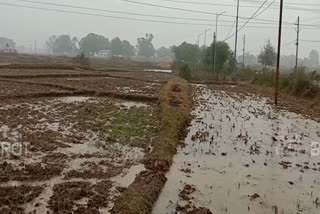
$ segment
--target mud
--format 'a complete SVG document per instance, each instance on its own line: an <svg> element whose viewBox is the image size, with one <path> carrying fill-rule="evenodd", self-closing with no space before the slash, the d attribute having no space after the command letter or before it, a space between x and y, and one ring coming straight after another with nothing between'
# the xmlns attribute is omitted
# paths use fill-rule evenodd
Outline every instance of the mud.
<svg viewBox="0 0 320 214"><path fill-rule="evenodd" d="M0 95L1 97L20 96L26 96L39 93L48 93L48 92L52 93L65 92L65 90L59 89L53 87L41 86L35 86L33 85L20 83L8 82L0 80Z"/></svg>
<svg viewBox="0 0 320 214"><path fill-rule="evenodd" d="M188 135L185 140L184 145L179 148L178 153L174 159L174 163L167 176L168 180L153 210L153 214L172 213L189 213L193 206L207 213L237 213L241 214L254 213L303 213L314 214L319 213L319 184L320 158L316 145L312 142L320 142L319 132L320 126L319 122L288 111L276 109L270 104L270 100L257 97L251 94L240 94L218 90L211 90L202 86L195 86L195 101L198 105L193 112L194 117ZM189 193L187 198L181 198L181 191L187 185L192 186L196 190ZM187 205L185 199L192 202L187 210L179 210Z"/></svg>
<svg viewBox="0 0 320 214"><path fill-rule="evenodd" d="M86 90L100 92L105 92L120 93L134 95L138 95L153 96L157 97L161 87L161 85L149 83L142 81L125 79L105 77L83 77L79 78L42 78L32 79L33 82L46 83L50 83L54 82L58 85L61 85L73 88L76 88L80 90Z"/></svg>
<svg viewBox="0 0 320 214"><path fill-rule="evenodd" d="M0 209L7 213L108 213L114 202L133 181L138 174L145 169L142 164L146 151L144 146L151 142L150 138L154 134L156 123L148 123L152 121L153 110L152 106L137 102L135 108L119 107L127 101L88 97L65 97L50 99L38 99L22 102L17 101L0 106L0 140L12 145L19 144L24 149L22 154L9 153L0 158ZM141 132L124 128L126 124L130 125L134 121ZM134 140L139 140L141 147L132 146ZM20 195L15 196L16 189L21 190ZM123 135L129 135L130 139Z"/></svg>

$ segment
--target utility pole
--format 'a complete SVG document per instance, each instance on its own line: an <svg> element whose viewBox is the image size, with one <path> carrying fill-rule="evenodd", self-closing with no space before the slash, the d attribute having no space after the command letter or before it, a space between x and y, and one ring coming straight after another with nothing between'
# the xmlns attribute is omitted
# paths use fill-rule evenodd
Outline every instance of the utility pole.
<svg viewBox="0 0 320 214"><path fill-rule="evenodd" d="M277 63L276 78L275 95L275 105L279 104L278 103L279 90L280 74L280 65L281 47L282 30L282 26L283 8L283 0L280 0L280 7L279 24L278 42L278 48Z"/></svg>
<svg viewBox="0 0 320 214"><path fill-rule="evenodd" d="M236 25L236 29L235 42L235 46L234 61L234 74L233 78L235 82L237 78L236 74L237 76L237 50L238 34L238 29L239 13L239 0L237 0L237 10Z"/></svg>
<svg viewBox="0 0 320 214"><path fill-rule="evenodd" d="M216 58L216 32L214 32L213 41L213 51L212 66L212 72L215 73Z"/></svg>
<svg viewBox="0 0 320 214"><path fill-rule="evenodd" d="M226 11L222 12L218 14L216 14L216 31L214 35L214 45L213 60L213 71L215 74L216 70L216 57L217 53L216 52L216 47L218 32L218 22L219 16L223 15L223 14L227 12L224 12Z"/></svg>
<svg viewBox="0 0 320 214"><path fill-rule="evenodd" d="M297 34L296 49L296 60L295 71L299 70L298 69L298 60L299 54L298 56L299 50L299 35L301 30L300 29L300 16L298 16L298 21L296 25L297 25L297 31L296 29Z"/></svg>
<svg viewBox="0 0 320 214"><path fill-rule="evenodd" d="M246 41L246 37L244 34L243 41L243 68L245 68L245 47Z"/></svg>

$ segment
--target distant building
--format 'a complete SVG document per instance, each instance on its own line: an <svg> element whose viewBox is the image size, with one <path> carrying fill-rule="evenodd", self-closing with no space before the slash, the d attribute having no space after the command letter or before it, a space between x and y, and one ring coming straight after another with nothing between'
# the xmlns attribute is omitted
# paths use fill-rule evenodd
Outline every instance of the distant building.
<svg viewBox="0 0 320 214"><path fill-rule="evenodd" d="M7 43L5 47L1 48L0 49L0 53L10 54L14 54L18 52L17 51L15 48L9 47L11 46Z"/></svg>
<svg viewBox="0 0 320 214"><path fill-rule="evenodd" d="M94 57L103 58L108 58L112 56L111 51L109 50L101 50L99 51L95 53L94 52Z"/></svg>

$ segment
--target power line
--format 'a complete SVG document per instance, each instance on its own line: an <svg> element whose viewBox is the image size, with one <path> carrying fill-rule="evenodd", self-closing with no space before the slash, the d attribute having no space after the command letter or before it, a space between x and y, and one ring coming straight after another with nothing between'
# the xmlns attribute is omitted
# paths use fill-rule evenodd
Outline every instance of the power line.
<svg viewBox="0 0 320 214"><path fill-rule="evenodd" d="M181 8L166 6L159 5L155 4L153 4L142 2L130 0L120 0L122 1L137 4L144 5L161 8L164 8L173 10L177 10L181 11L197 13L202 14L212 15L216 15L218 13L214 13L205 11L196 10ZM275 20L261 19L260 17L259 19L255 18L245 17L241 17L239 16L240 19L248 20L249 18L250 20L252 19L261 21L277 23L277 21ZM221 16L236 18L236 16L232 15L227 15L225 14ZM284 22L287 24L293 24L295 23Z"/></svg>
<svg viewBox="0 0 320 214"><path fill-rule="evenodd" d="M255 17L259 16L267 10L273 5L276 0L274 0L265 8L264 7L264 11L263 9L259 14L258 13Z"/></svg>
<svg viewBox="0 0 320 214"><path fill-rule="evenodd" d="M40 10L58 12L71 14L82 15L97 17L111 18L124 20L135 21L148 22L155 23L174 24L183 25L204 26L208 26L213 27L214 25L213 24L203 23L178 22L170 21L157 20L147 19L129 17L117 16L99 14L75 11L64 10L47 8L35 6L22 5L16 4L4 3L0 3L0 5L4 5L6 6L24 8ZM247 28L271 29L276 28L276 26L275 26L256 25L254 26L247 26ZM306 29L311 29L315 30L316 29L320 29L320 26L315 26L314 24L314 27L319 27L319 28L303 28ZM226 27L232 27L232 25L221 25L219 26ZM128 13L122 12L121 13L129 15L132 15L132 13ZM263 23L266 24L272 24L270 23ZM224 22L228 22L226 19ZM161 18L165 18L166 17L161 17ZM144 16L148 16L150 15L146 15ZM106 10L103 11L107 12ZM119 12L120 14L120 11L116 11Z"/></svg>
<svg viewBox="0 0 320 214"><path fill-rule="evenodd" d="M90 16L101 17L118 19L127 20L137 21L150 22L158 23L175 24L189 25L208 26L215 26L213 25L201 23L196 23L178 22L166 21L154 20L144 19L128 17L124 17L107 15L98 14L82 12L78 12L65 10L56 9L52 9L40 7L30 6L13 4L5 3L0 3L0 5L4 5L14 7L26 8L33 9L58 12L73 14Z"/></svg>
<svg viewBox="0 0 320 214"><path fill-rule="evenodd" d="M224 40L225 42L226 38L228 38L230 36L233 29L235 25L236 21L237 20L234 20L233 24L225 39Z"/></svg>
<svg viewBox="0 0 320 214"><path fill-rule="evenodd" d="M190 4L201 5L218 6L235 7L237 6L236 5L230 4L228 4L215 3L207 2L189 1L179 0L157 0L160 1L175 3ZM293 10L304 10L305 12L305 9L310 10L312 10L309 12L316 12L314 8L304 8L302 9L298 7L293 7L288 6L290 7L285 7L286 9ZM291 5L316 6L320 6L320 4L307 4L301 3L303 4L295 3L287 3L285 4ZM256 8L256 6L244 5L243 5L240 7L247 8ZM263 1L244 1L250 4L255 3L260 3ZM275 6L273 7L270 8L276 10L280 8Z"/></svg>
<svg viewBox="0 0 320 214"><path fill-rule="evenodd" d="M39 4L56 6L69 8L78 9L89 10L93 11L106 12L119 14L132 15L147 17L161 18L172 19L184 20L201 21L215 22L217 20L210 19L196 18L180 17L172 16L154 15L138 13L128 12L119 11L102 9L87 7L76 6L63 4L52 3L44 2L29 0L15 0L15 1L31 3L35 4ZM230 23L234 22L233 21L229 20L221 20L221 22ZM257 22L253 22L256 24L271 24L273 23Z"/></svg>
<svg viewBox="0 0 320 214"><path fill-rule="evenodd" d="M289 45L295 42L296 42L296 40L292 40L292 41L286 43L280 46L284 47Z"/></svg>
<svg viewBox="0 0 320 214"><path fill-rule="evenodd" d="M15 0L15 1L32 3L37 4L49 5L63 7L78 9L90 10L94 11L105 12L121 14L130 15L134 15L148 17L160 18L175 19L182 20L203 21L213 22L216 20L210 19L197 18L181 17L172 16L154 15L147 14L128 12L118 11L112 10L102 9L87 7L76 6L63 4L44 2L37 1L31 0ZM264 22L255 22L253 23L260 24L272 24L272 22L277 22L273 20L260 19L252 18L255 20L259 20ZM123 0L121 1L125 1L144 4L146 3L127 0ZM234 21L228 20L221 20L221 22L231 23ZM319 27L320 27L319 25L310 25L304 24L304 26ZM294 23L285 22L285 24L290 25L294 25ZM245 17L240 17L238 18L245 19L249 19L251 18ZM228 15L224 15L223 16L230 17L234 17L236 16ZM196 12L206 13L208 12L200 11ZM217 13L210 13L212 15ZM152 4L151 4L152 6L157 6ZM158 5L158 6L163 7L163 6ZM177 8L175 8L179 10L181 9ZM264 23L266 22L271 22L269 23ZM268 7L264 9L266 10ZM190 12L194 10L189 11ZM270 4L269 7L271 6Z"/></svg>
<svg viewBox="0 0 320 214"><path fill-rule="evenodd" d="M313 6L320 6L320 4L308 3L304 3L290 2L286 2L287 5L299 5L306 6L304 5ZM257 4L262 2L263 1L253 0L243 0L244 2L253 3L257 3Z"/></svg>
<svg viewBox="0 0 320 214"><path fill-rule="evenodd" d="M250 20L254 18L260 10L268 1L269 0L265 0L260 6L254 13L251 17L251 19L248 19L247 22L246 22L241 26L239 30L237 28L236 33L233 34L225 39L224 41L226 41L234 36L244 28L250 21ZM261 13L260 14L261 16Z"/></svg>
<svg viewBox="0 0 320 214"><path fill-rule="evenodd" d="M300 41L314 43L320 43L320 41L314 40L300 40Z"/></svg>

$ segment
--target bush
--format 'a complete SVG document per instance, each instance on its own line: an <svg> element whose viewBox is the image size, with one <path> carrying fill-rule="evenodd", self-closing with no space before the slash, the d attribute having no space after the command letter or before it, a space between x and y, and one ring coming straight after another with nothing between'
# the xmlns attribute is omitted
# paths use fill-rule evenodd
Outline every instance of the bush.
<svg viewBox="0 0 320 214"><path fill-rule="evenodd" d="M188 65L182 65L181 67L180 65L179 72L179 76L184 79L190 81L192 78L191 70Z"/></svg>
<svg viewBox="0 0 320 214"><path fill-rule="evenodd" d="M317 75L313 73L306 73L303 68L299 70L291 73L282 73L280 77L280 88L284 90L288 93L297 96L302 96L308 98L314 98L320 95L320 87L317 83ZM264 71L264 72L256 74L254 79L251 83L258 85L262 85L270 87L275 87L276 73L271 71Z"/></svg>
<svg viewBox="0 0 320 214"><path fill-rule="evenodd" d="M251 68L246 68L239 70L239 71L237 75L238 79L238 80L243 81L253 81L255 79L257 72L256 70L252 70Z"/></svg>
<svg viewBox="0 0 320 214"><path fill-rule="evenodd" d="M90 61L89 58L85 55L86 54L82 52L82 53L77 54L73 59L73 63L76 64L81 65L87 67L91 66L90 65Z"/></svg>

